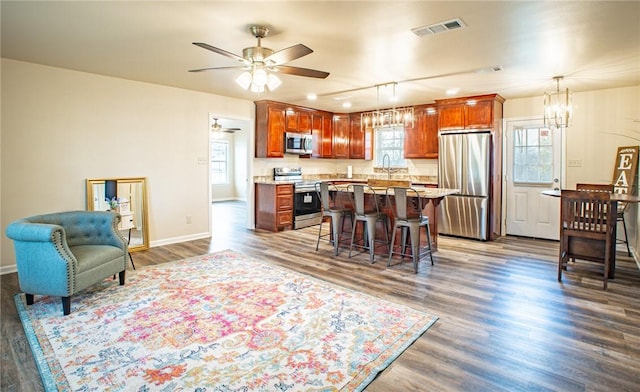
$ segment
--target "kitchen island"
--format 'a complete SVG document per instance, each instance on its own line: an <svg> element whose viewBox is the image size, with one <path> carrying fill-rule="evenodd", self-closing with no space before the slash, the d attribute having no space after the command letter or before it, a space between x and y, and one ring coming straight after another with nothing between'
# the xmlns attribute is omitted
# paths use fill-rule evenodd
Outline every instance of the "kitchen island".
<svg viewBox="0 0 640 392"><path fill-rule="evenodd" d="M421 199L420 203L423 207L422 214L429 217L429 222L432 248L434 252L437 251L438 243L438 217L437 208L444 197L459 193L458 189L441 188L421 186L412 186L417 192ZM387 214L391 221L391 229L393 226L395 217L392 206L387 201L387 187L377 186L364 189L369 195L365 205L373 205L374 201L370 198L377 197L381 211ZM336 203L346 208L352 208L351 197L348 192L348 182L331 184L330 191L337 192L335 199ZM393 199L393 191L389 187L389 196ZM378 234L383 239L384 231ZM377 230L384 230L381 225ZM397 240L396 243L401 243Z"/></svg>

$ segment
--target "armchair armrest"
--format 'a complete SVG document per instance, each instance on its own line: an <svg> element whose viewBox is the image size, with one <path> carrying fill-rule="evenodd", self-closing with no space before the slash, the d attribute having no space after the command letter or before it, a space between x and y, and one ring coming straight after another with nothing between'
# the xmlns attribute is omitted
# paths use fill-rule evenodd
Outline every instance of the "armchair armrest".
<svg viewBox="0 0 640 392"><path fill-rule="evenodd" d="M46 288L48 294L52 295L69 296L74 290L72 277L77 269L77 260L70 250L66 241L64 228L60 225L44 223L34 223L27 220L18 220L10 224L6 230L6 235L14 241L16 256L22 261L16 264L20 278L20 286L23 291L30 293L40 293L42 288Z"/></svg>

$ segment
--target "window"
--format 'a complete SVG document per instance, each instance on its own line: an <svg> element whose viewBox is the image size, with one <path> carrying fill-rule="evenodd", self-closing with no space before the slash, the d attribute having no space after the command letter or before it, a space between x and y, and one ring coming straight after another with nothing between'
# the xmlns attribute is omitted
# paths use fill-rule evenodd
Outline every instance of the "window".
<svg viewBox="0 0 640 392"><path fill-rule="evenodd" d="M548 184L553 182L553 154L554 148L551 130L547 128L531 127L519 127L514 129L513 174L513 181L518 183Z"/></svg>
<svg viewBox="0 0 640 392"><path fill-rule="evenodd" d="M386 154L390 157L390 167L399 168L404 168L407 166L404 157L404 127L399 126L395 127L387 127L375 128L374 145L374 157L375 161L374 166L379 167L383 167L383 159Z"/></svg>
<svg viewBox="0 0 640 392"><path fill-rule="evenodd" d="M211 142L211 174L212 184L225 184L229 183L229 177L228 170L229 166L228 141L216 140Z"/></svg>

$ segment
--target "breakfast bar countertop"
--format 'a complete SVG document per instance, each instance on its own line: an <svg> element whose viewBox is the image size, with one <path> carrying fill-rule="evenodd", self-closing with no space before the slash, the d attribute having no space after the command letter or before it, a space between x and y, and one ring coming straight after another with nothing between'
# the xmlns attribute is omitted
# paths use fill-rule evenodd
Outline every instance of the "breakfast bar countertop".
<svg viewBox="0 0 640 392"><path fill-rule="evenodd" d="M308 176L304 175L302 180L306 182L320 181L339 182L345 184L352 182L353 183L367 183L368 178L351 178L337 177L313 176ZM294 184L300 180L276 180L271 176L254 176L254 184ZM417 180L412 180L413 187L416 188L432 186L433 187L437 187L437 181L428 179L423 181Z"/></svg>
<svg viewBox="0 0 640 392"><path fill-rule="evenodd" d="M420 196L429 199L433 199L442 198L446 196L456 194L460 192L460 189L441 188L437 188L422 186L411 186L411 188L415 189ZM335 190L342 191L346 191L349 184L337 184L332 186ZM374 185L373 189L376 193L382 195L386 194L387 187L375 187ZM389 194L391 195L394 193L390 192ZM367 192L366 188L364 192Z"/></svg>

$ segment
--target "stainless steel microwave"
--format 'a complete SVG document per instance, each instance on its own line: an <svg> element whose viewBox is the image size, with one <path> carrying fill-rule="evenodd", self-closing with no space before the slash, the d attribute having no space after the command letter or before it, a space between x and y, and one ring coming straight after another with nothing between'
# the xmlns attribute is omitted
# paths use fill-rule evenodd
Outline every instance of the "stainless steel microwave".
<svg viewBox="0 0 640 392"><path fill-rule="evenodd" d="M285 132L285 153L302 154L312 154L312 134L303 134L299 133Z"/></svg>

